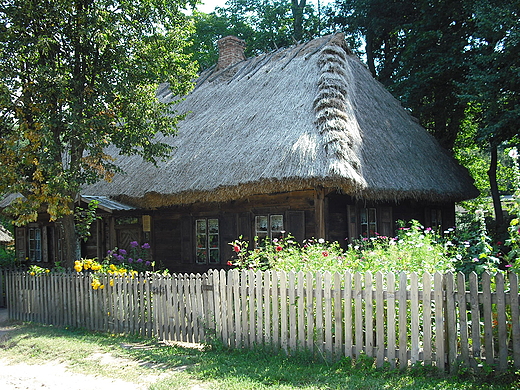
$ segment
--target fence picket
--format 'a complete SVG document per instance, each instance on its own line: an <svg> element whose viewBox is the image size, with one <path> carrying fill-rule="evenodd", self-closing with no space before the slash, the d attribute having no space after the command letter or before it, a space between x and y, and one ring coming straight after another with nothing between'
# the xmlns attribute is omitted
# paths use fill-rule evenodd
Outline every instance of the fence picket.
<svg viewBox="0 0 520 390"><path fill-rule="evenodd" d="M416 364L419 360L419 346L420 342L419 325L419 299L418 280L418 276L414 271L410 276L410 303L411 321L410 325L411 329L411 338L410 336L411 344L411 353L410 360L412 365Z"/></svg>
<svg viewBox="0 0 520 390"><path fill-rule="evenodd" d="M396 329L395 294L395 274L391 271L387 276L387 305L388 325L387 329L388 335L388 360L391 368L394 369L396 366Z"/></svg>
<svg viewBox="0 0 520 390"><path fill-rule="evenodd" d="M494 365L494 350L493 333L492 325L493 323L492 314L491 287L491 282L490 275L487 271L482 274L482 300L483 314L484 336L484 354L486 361L487 365Z"/></svg>
<svg viewBox="0 0 520 390"><path fill-rule="evenodd" d="M365 352L367 356L372 357L373 355L373 335L374 337L373 328L373 320L374 322L373 313L373 297L372 274L369 272L365 272L365 290L364 288L365 295Z"/></svg>
<svg viewBox="0 0 520 390"><path fill-rule="evenodd" d="M344 310L345 342L345 346L344 353L346 357L353 358L353 342L352 331L353 327L352 312L352 276L350 272L345 272L344 277L345 292L344 297Z"/></svg>
<svg viewBox="0 0 520 390"><path fill-rule="evenodd" d="M324 274L324 318L325 344L324 348L325 352L325 355L328 360L332 359L333 344L332 335L333 326L332 325L332 297L331 274L327 270Z"/></svg>
<svg viewBox="0 0 520 390"><path fill-rule="evenodd" d="M446 287L446 318L447 344L448 363L450 367L456 367L457 351L457 337L456 314L454 282L454 277L453 273L449 272L444 275Z"/></svg>
<svg viewBox="0 0 520 390"><path fill-rule="evenodd" d="M503 371L507 370L507 360L508 356L507 345L508 336L506 328L506 315L505 292L505 286L504 275L498 272L495 276L496 291L495 293L497 298L496 309L496 319L498 331L498 336L497 340L498 344L498 366L499 370Z"/></svg>
<svg viewBox="0 0 520 390"><path fill-rule="evenodd" d="M511 322L512 342L513 358L513 362L515 369L520 368L520 310L518 276L516 273L509 273L510 291Z"/></svg>
<svg viewBox="0 0 520 390"><path fill-rule="evenodd" d="M376 286L376 329L376 367L382 367L384 363L385 352L384 343L384 339L385 331L384 327L385 323L384 300L384 297L382 293L384 289L383 284L383 274L379 271L375 274Z"/></svg>
<svg viewBox="0 0 520 390"><path fill-rule="evenodd" d="M407 349L408 340L407 302L407 276L403 271L399 275L399 289L397 295L398 304L399 310L399 316L398 314L399 322L398 326L399 336L399 366L402 370L408 366L408 347Z"/></svg>
<svg viewBox="0 0 520 390"><path fill-rule="evenodd" d="M445 332L444 325L445 327L443 312L444 312L443 303L444 280L443 275L438 272L436 272L434 276L434 289L435 311L435 346L436 366L441 371L445 370Z"/></svg>

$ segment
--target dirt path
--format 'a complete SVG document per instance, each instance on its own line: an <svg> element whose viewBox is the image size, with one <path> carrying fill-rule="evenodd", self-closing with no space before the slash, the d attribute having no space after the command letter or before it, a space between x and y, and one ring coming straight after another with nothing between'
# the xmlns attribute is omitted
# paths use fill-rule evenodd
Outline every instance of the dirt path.
<svg viewBox="0 0 520 390"><path fill-rule="evenodd" d="M12 364L5 360L0 360L0 390L90 390L94 389L105 390L143 390L147 388L146 386L120 380L73 373L68 371L66 365L52 362L42 365ZM8 336L9 331L16 328L8 324L7 309L0 308L0 345Z"/></svg>

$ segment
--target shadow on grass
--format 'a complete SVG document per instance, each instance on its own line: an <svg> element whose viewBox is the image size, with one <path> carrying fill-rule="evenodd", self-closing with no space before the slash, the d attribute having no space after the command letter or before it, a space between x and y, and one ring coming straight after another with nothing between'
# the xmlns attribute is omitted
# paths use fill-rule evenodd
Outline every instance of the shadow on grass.
<svg viewBox="0 0 520 390"><path fill-rule="evenodd" d="M356 362L350 359L344 359L334 364L329 364L320 358L304 352L288 357L282 352L278 353L268 348L240 349L228 349L218 345L210 346L204 349L165 344L158 341L135 336L127 336L87 331L80 329L62 328L32 324L23 324L8 332L6 340L0 340L0 350L5 350L12 356L27 357L27 353L39 353L45 356L59 355L71 362L75 356L68 350L84 351L83 357L94 351L107 351L116 356L136 361L143 367L160 372L181 370L197 381L211 382L212 388L231 389L355 389L359 390L396 389L447 389L494 389L507 390L520 387L518 376L513 373L489 376L475 376L465 371L463 376L441 376L436 370L423 367L402 371L373 368L373 359L369 358L360 359ZM156 390L175 388L175 376L170 376L153 384L150 388Z"/></svg>

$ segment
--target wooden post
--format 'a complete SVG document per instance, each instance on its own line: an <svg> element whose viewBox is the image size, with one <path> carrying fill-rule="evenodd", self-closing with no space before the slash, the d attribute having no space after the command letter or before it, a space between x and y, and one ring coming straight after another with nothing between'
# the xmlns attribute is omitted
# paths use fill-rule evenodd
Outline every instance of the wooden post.
<svg viewBox="0 0 520 390"><path fill-rule="evenodd" d="M317 238L325 238L326 233L325 224L325 190L321 187L317 187L315 190L315 217L316 231L315 233Z"/></svg>

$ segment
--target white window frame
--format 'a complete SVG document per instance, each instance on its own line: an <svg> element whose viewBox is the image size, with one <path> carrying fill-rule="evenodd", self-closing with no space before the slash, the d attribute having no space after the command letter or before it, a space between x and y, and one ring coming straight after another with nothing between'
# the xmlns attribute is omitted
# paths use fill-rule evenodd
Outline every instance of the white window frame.
<svg viewBox="0 0 520 390"><path fill-rule="evenodd" d="M220 264L220 231L219 220L216 218L198 218L195 222L195 236L196 264ZM216 230L211 231L212 227L216 222Z"/></svg>
<svg viewBox="0 0 520 390"><path fill-rule="evenodd" d="M285 223L283 214L265 214L261 215L255 215L255 237L257 237L259 242L261 242L268 237L269 239L278 238L283 234L284 230L284 223Z"/></svg>

